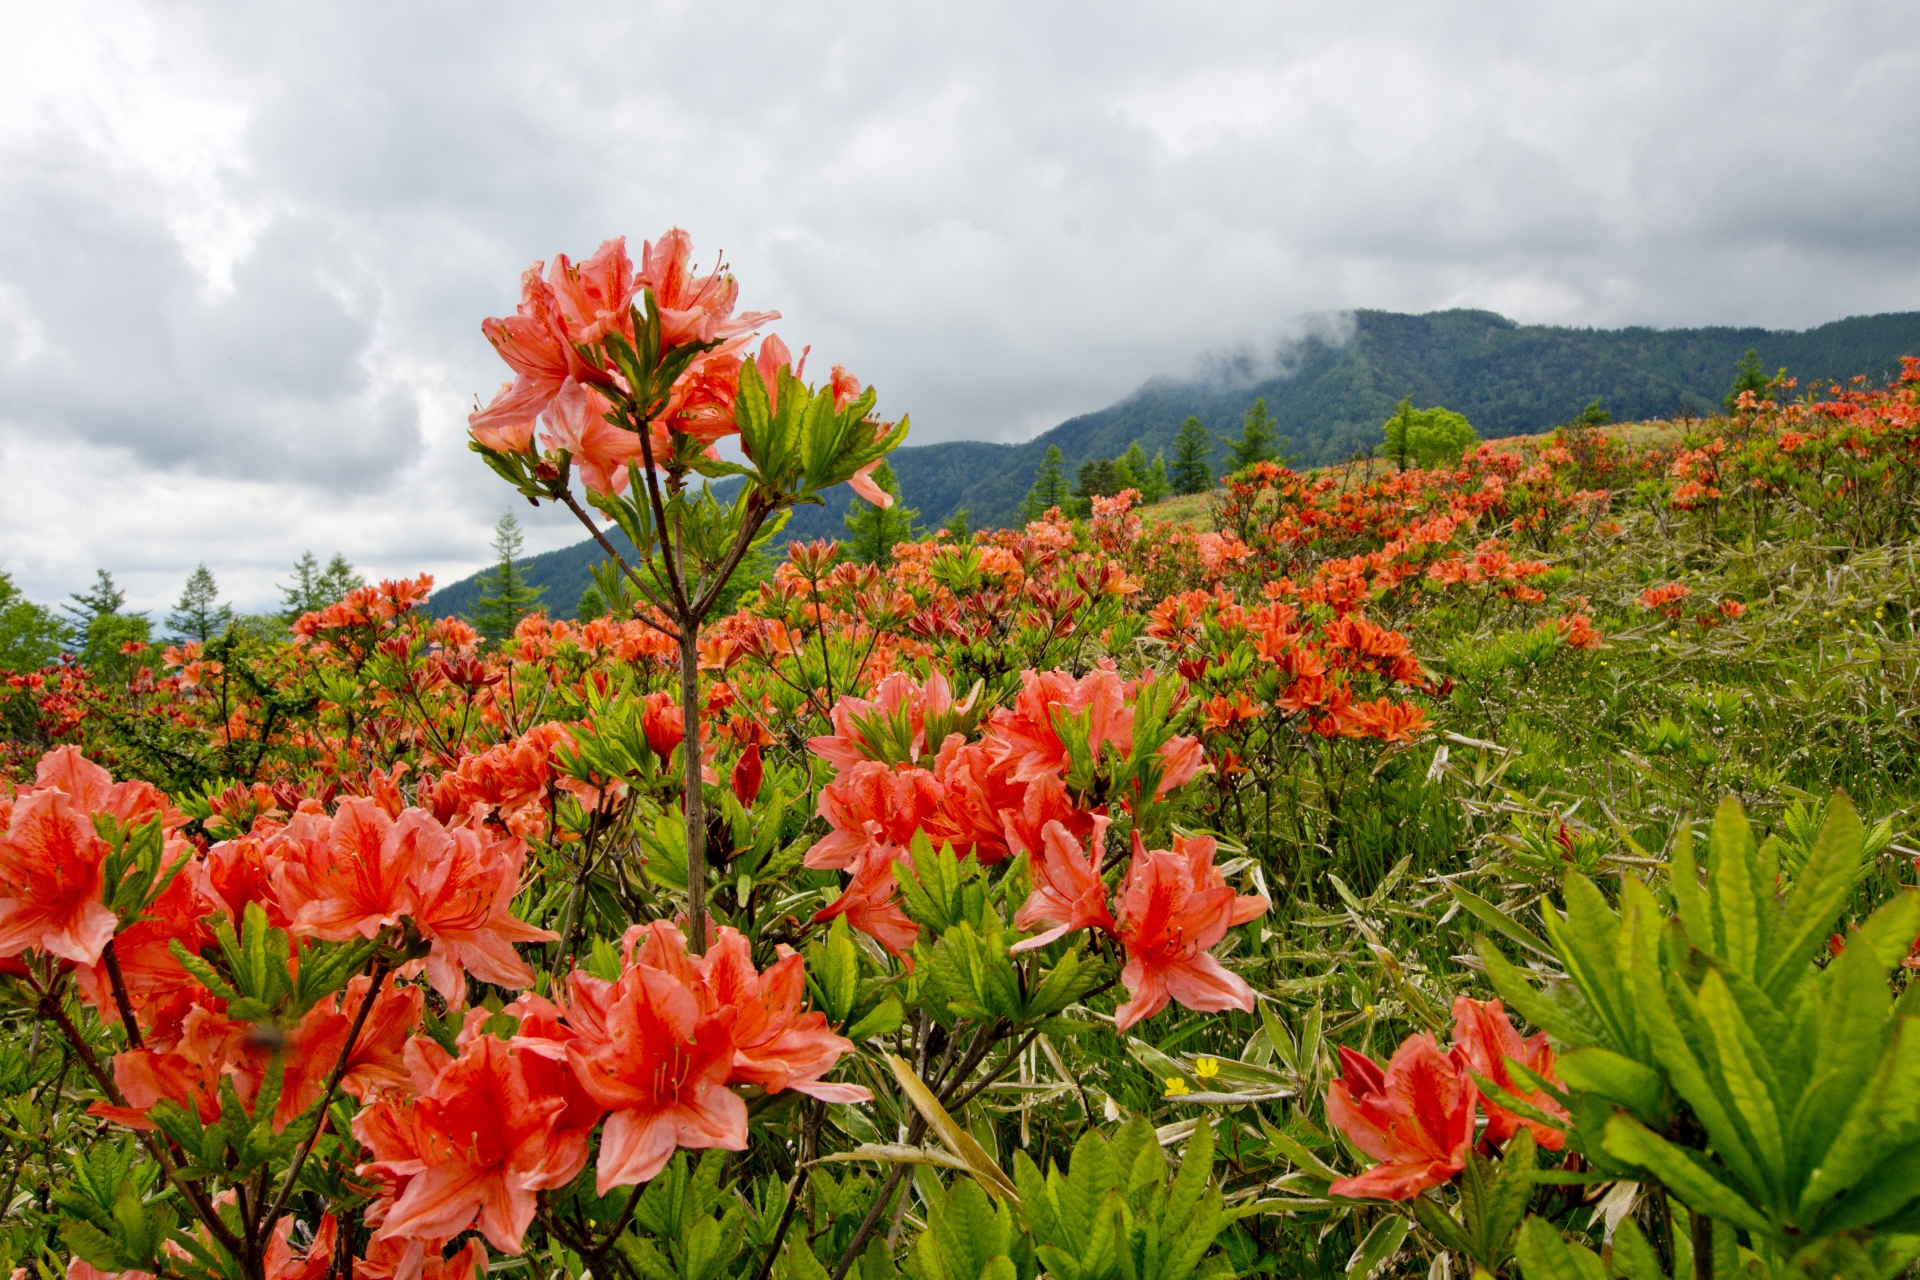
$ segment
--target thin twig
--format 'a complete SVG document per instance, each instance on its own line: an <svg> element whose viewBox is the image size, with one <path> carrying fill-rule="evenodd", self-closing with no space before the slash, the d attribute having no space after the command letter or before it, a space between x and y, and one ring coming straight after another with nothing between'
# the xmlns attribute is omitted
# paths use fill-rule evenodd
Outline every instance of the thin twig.
<svg viewBox="0 0 1920 1280"><path fill-rule="evenodd" d="M115 950L113 940L109 939L103 949L102 954L117 1007L128 1038L129 1048L136 1049L142 1047L143 1042Z"/></svg>
<svg viewBox="0 0 1920 1280"><path fill-rule="evenodd" d="M290 1165L281 1189L262 1223L262 1231L270 1233L283 1211L305 1162L312 1149L327 1118L327 1111L346 1071L353 1050L391 967L391 961L383 956L377 963L367 992L355 1016L339 1058L330 1073L322 1095L313 1126Z"/></svg>

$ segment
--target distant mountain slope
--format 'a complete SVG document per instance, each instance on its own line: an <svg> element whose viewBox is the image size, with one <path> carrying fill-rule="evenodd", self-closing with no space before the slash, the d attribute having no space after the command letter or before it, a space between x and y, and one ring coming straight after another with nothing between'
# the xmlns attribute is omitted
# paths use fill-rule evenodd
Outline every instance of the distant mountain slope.
<svg viewBox="0 0 1920 1280"><path fill-rule="evenodd" d="M1619 421L1703 415L1717 411L1743 352L1756 348L1766 369L1786 367L1808 387L1861 374L1880 379L1897 371L1901 355L1920 354L1920 311L1855 317L1799 332L1741 328L1595 330L1519 324L1489 311L1457 310L1414 315L1364 310L1353 313L1351 330L1328 330L1291 342L1266 374L1182 381L1156 378L1113 406L1074 418L1020 445L965 441L902 447L890 459L906 501L932 526L964 506L976 528L1010 524L1049 446L1059 446L1071 472L1084 460L1119 455L1136 439L1149 456L1170 446L1186 416L1197 416L1220 436L1237 437L1246 407L1261 397L1305 466L1335 461L1377 444L1381 424L1399 399L1410 395L1420 408L1440 403L1465 414L1485 439L1536 432L1570 419L1597 397ZM598 552L591 540L531 559L527 571L557 617L570 614ZM838 537L851 492L841 485L824 506L800 509L781 538ZM477 596L477 585L470 578L437 592L432 604L443 612L468 612Z"/></svg>

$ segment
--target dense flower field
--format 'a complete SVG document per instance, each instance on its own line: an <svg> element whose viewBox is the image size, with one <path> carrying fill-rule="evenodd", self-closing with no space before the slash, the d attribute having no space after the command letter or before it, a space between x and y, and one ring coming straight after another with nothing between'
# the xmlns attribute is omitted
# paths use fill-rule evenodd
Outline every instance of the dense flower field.
<svg viewBox="0 0 1920 1280"><path fill-rule="evenodd" d="M629 260L623 242L528 272L517 313L484 326L514 378L471 422L476 452L521 494L626 533L642 554L601 577L613 615L576 624L531 615L502 643L425 612L428 578L360 587L271 642L244 634L130 655L124 683L69 664L9 675L0 846L1 1259L39 1274L467 1280L482 1271L660 1280L1002 1280L1480 1272L1549 1276L1896 1275L1920 1255L1920 1001L1905 984L1920 917L1903 835L1917 793L1920 360L1897 383L1746 400L1732 419L1484 444L1435 471L1362 464L1306 476L1263 462L1224 481L1201 526L1162 522L1130 492L1017 528L901 544L883 566L798 542L741 609L720 613L720 588L792 507L841 482L882 503L870 474L906 433L842 367L816 387L723 270L701 276L679 231Z"/></svg>

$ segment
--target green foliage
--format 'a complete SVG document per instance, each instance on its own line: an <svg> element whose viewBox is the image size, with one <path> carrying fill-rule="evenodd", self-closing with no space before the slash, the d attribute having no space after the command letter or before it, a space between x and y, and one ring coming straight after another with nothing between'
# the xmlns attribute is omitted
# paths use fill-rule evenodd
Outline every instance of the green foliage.
<svg viewBox="0 0 1920 1280"><path fill-rule="evenodd" d="M1465 450L1478 439L1465 417L1443 407L1415 410L1409 397L1402 400L1383 427L1384 442L1379 449L1382 456L1392 459L1402 471L1412 466L1425 469L1458 463Z"/></svg>
<svg viewBox="0 0 1920 1280"><path fill-rule="evenodd" d="M319 610L339 601L350 591L364 585L364 581L342 554L336 552L323 568L311 550L303 552L294 565L291 580L281 587L282 604L281 620L289 624L304 614Z"/></svg>
<svg viewBox="0 0 1920 1280"><path fill-rule="evenodd" d="M1064 458L1057 446L1049 446L1030 489L1020 505L1020 517L1024 523L1037 520L1053 507L1068 507L1072 495L1064 474Z"/></svg>
<svg viewBox="0 0 1920 1280"><path fill-rule="evenodd" d="M1213 451L1213 437L1197 416L1189 416L1182 425L1174 441L1175 456L1170 473L1173 491L1181 495L1206 492L1212 485L1213 475L1210 459Z"/></svg>
<svg viewBox="0 0 1920 1280"><path fill-rule="evenodd" d="M842 520L848 535L848 550L854 557L865 563L885 566L891 559L894 545L914 538L913 524L919 512L903 505L897 479L888 465L883 463L871 474L875 483L895 499L891 507L880 507L857 497Z"/></svg>
<svg viewBox="0 0 1920 1280"><path fill-rule="evenodd" d="M1227 469L1230 473L1238 473L1261 461L1278 461L1284 466L1294 461L1286 453L1289 441L1278 433L1264 398L1258 398L1244 414L1242 435L1237 439L1226 440L1231 450Z"/></svg>
<svg viewBox="0 0 1920 1280"><path fill-rule="evenodd" d="M125 683L140 666L154 666L153 659L123 652L128 645L145 646L153 642L152 625L143 614L97 614L86 623L84 640L77 656L82 666L104 683Z"/></svg>
<svg viewBox="0 0 1920 1280"><path fill-rule="evenodd" d="M1729 416L1738 411L1741 394L1750 391L1757 400L1766 398L1771 386L1771 381L1764 368L1757 349L1749 348L1737 364L1734 379L1721 405Z"/></svg>
<svg viewBox="0 0 1920 1280"><path fill-rule="evenodd" d="M470 620L487 638L499 640L511 635L521 620L537 608L544 591L527 583L520 563L524 539L517 517L509 510L497 521L493 546L496 557L495 567L484 576L478 602Z"/></svg>
<svg viewBox="0 0 1920 1280"><path fill-rule="evenodd" d="M59 655L66 641L67 628L60 618L51 610L27 600L5 572L0 572L0 671L15 672L32 671L53 662Z"/></svg>
<svg viewBox="0 0 1920 1280"><path fill-rule="evenodd" d="M583 622L608 616L610 609L605 597L597 585L589 585L581 594L574 610L574 618Z"/></svg>
<svg viewBox="0 0 1920 1280"><path fill-rule="evenodd" d="M1588 878L1570 873L1565 886L1566 915L1545 911L1546 938L1569 976L1566 984L1539 991L1483 936L1477 948L1498 991L1517 1009L1567 1047L1557 1066L1574 1122L1571 1141L1596 1167L1662 1185L1696 1212L1741 1230L1783 1264L1818 1256L1842 1235L1858 1246L1877 1233L1910 1232L1920 1223L1920 1006L1889 994L1888 978L1920 931L1920 892L1902 892L1873 914L1823 970L1813 963L1853 894L1866 834L1845 797L1837 795L1798 876L1784 879L1779 838L1757 841L1739 805L1728 798L1713 821L1702 880L1689 832L1682 828L1669 869L1670 912L1638 876L1623 875L1617 912Z"/></svg>
<svg viewBox="0 0 1920 1280"><path fill-rule="evenodd" d="M232 624L234 617L232 608L219 602L217 581L203 562L190 575L174 608L167 618L168 627L176 637L205 644Z"/></svg>
<svg viewBox="0 0 1920 1280"><path fill-rule="evenodd" d="M1196 1127L1177 1169L1170 1170L1153 1128L1138 1117L1109 1137L1091 1128L1075 1144L1067 1171L1051 1166L1044 1176L1023 1151L1014 1157L1015 1180L1028 1221L1035 1259L1055 1280L1182 1280L1216 1271L1221 1260L1207 1258L1230 1219L1218 1188L1210 1185L1214 1159L1214 1136L1207 1122ZM976 1213L985 1208L984 1197L974 1190ZM987 1227L984 1218L974 1217L975 1230ZM929 1227L939 1246L939 1228Z"/></svg>

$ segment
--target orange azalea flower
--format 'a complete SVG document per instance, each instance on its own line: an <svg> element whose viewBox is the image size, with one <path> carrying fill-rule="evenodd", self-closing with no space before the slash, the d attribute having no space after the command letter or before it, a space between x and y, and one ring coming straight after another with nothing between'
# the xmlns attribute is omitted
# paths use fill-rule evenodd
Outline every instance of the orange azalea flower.
<svg viewBox="0 0 1920 1280"><path fill-rule="evenodd" d="M1396 1051L1384 1073L1373 1061L1343 1046L1339 1048L1344 1077L1330 1084L1325 1104L1329 1121L1362 1151L1381 1163L1360 1175L1331 1182L1328 1193L1336 1196L1402 1201L1448 1181L1464 1167L1473 1137L1477 1092L1456 1048L1452 1056L1442 1054L1430 1032L1409 1037Z"/></svg>
<svg viewBox="0 0 1920 1280"><path fill-rule="evenodd" d="M423 810L407 810L396 823L374 800L351 796L341 801L334 816L299 813L276 843L283 858L273 877L278 896L296 932L331 940L344 940L357 935L371 938L412 911L412 895L408 879L420 856L422 843L445 831Z"/></svg>
<svg viewBox="0 0 1920 1280"><path fill-rule="evenodd" d="M1096 760L1105 746L1124 756L1132 747L1133 710L1126 704L1124 684L1116 671L1100 667L1077 680L1064 671L1023 672L1023 686L1012 707L995 713L991 727L1000 760L1014 781L1027 782L1044 775L1065 773L1069 757L1056 725L1056 713L1090 715L1087 742Z"/></svg>
<svg viewBox="0 0 1920 1280"><path fill-rule="evenodd" d="M469 415L470 432L482 446L502 452L523 453L531 451L534 421L553 401L569 378L606 382L605 374L591 369L578 354L568 336L560 303L552 287L540 277L544 263L536 262L522 275L522 300L514 316L483 320L482 332L517 376L502 388L489 405Z"/></svg>
<svg viewBox="0 0 1920 1280"><path fill-rule="evenodd" d="M1409 742L1426 727L1426 718L1424 710L1409 703L1394 703L1391 699L1383 697L1372 702L1356 704L1351 708L1356 723L1365 734L1389 742Z"/></svg>
<svg viewBox="0 0 1920 1280"><path fill-rule="evenodd" d="M891 720L903 717L911 730L911 757L906 763L916 763L928 753L941 751L942 743L928 741L928 728L970 711L974 698L956 704L945 677L934 671L922 685L904 672L896 672L882 679L874 688L872 698L842 697L829 712L834 733L809 739L811 753L842 770L866 760L887 759L865 737L861 727L877 718Z"/></svg>
<svg viewBox="0 0 1920 1280"><path fill-rule="evenodd" d="M1499 1000L1480 1002L1463 995L1455 998L1452 1008L1454 1018L1453 1039L1456 1049L1476 1073L1546 1113L1565 1119L1567 1113L1544 1092L1520 1086L1509 1070L1509 1061L1517 1062L1548 1081L1554 1081L1554 1054L1543 1031L1522 1040L1512 1026ZM1521 1117L1484 1096L1479 1099L1488 1116L1485 1140L1496 1145L1503 1144L1523 1125L1539 1145L1549 1150L1561 1150L1567 1137L1560 1129Z"/></svg>
<svg viewBox="0 0 1920 1280"><path fill-rule="evenodd" d="M420 1097L405 1109L390 1101L377 1101L354 1120L353 1133L375 1156L362 1170L405 1182L404 1189L386 1211L378 1239L442 1242L475 1225L496 1249L516 1255L536 1209L536 1192L570 1183L580 1165L555 1167L549 1158L557 1120L567 1104L558 1097L536 1097L523 1072L520 1053L493 1036L477 1036L452 1060L434 1045L412 1056L425 1084Z"/></svg>
<svg viewBox="0 0 1920 1280"><path fill-rule="evenodd" d="M425 965L430 984L453 1005L464 1003L467 973L496 985L518 989L533 984L534 972L513 948L515 943L559 941L560 934L531 926L509 915L513 897L517 893L525 854L525 843L517 836L496 837L469 827L448 832L437 826L421 835L420 854L409 873L410 914L421 934L433 944Z"/></svg>
<svg viewBox="0 0 1920 1280"><path fill-rule="evenodd" d="M907 958L919 933L919 926L907 917L898 900L898 884L894 876L895 860L891 857L872 856L863 860L854 870L852 879L839 898L815 915L814 920L821 924L844 914L850 926L872 937L897 956ZM905 961L911 969L911 959Z"/></svg>
<svg viewBox="0 0 1920 1280"><path fill-rule="evenodd" d="M655 956L682 968L681 974L643 962L633 964L618 982L594 993L594 981L576 974L575 987L594 996L577 1004L597 1005L596 1016L572 1022L578 1037L567 1044L567 1054L580 1084L595 1101L612 1111L603 1129L597 1169L597 1193L652 1180L678 1147L741 1150L746 1146L747 1113L744 1101L725 1087L735 1061L730 1016L701 1009L701 999L689 983L683 942L679 956Z"/></svg>
<svg viewBox="0 0 1920 1280"><path fill-rule="evenodd" d="M1208 951L1223 939L1227 929L1263 915L1271 904L1262 896L1236 896L1212 864L1216 844L1212 836L1174 837L1172 850L1145 850L1136 831L1132 859L1120 898L1117 931L1129 957L1120 977L1132 997L1116 1011L1116 1029L1121 1031L1163 1009L1171 999L1192 1010L1217 1011L1234 1008L1251 1013L1255 994L1245 981L1224 968Z"/></svg>
<svg viewBox="0 0 1920 1280"><path fill-rule="evenodd" d="M872 1093L864 1087L819 1080L854 1046L850 1041L830 1031L824 1013L802 1010L805 1000L804 958L788 946L777 947L778 959L764 973L754 970L748 941L732 927L722 927L708 953L697 961L708 997L719 1007L736 1011L732 1029L734 1054L729 1083L760 1084L771 1094L790 1089L833 1103L870 1102Z"/></svg>
<svg viewBox="0 0 1920 1280"><path fill-rule="evenodd" d="M623 236L603 241L593 256L575 266L564 254L557 255L547 277L569 341L591 345L601 342L609 333L619 333L631 340L634 335L630 308L637 286Z"/></svg>
<svg viewBox="0 0 1920 1280"><path fill-rule="evenodd" d="M103 865L109 847L96 833L86 811L64 791L42 788L17 799L5 835L0 836L0 956L12 956L32 947L84 966L96 963L113 935L119 919L101 900L104 884Z"/></svg>
<svg viewBox="0 0 1920 1280"><path fill-rule="evenodd" d="M1015 916L1014 927L1025 930L1043 924L1051 926L1043 933L1013 945L1012 952L1039 949L1080 928L1096 927L1112 933L1116 926L1107 904L1107 891L1100 874L1108 818L1096 816L1090 854L1083 851L1079 840L1058 821L1048 821L1042 834L1043 854L1031 871L1036 885Z"/></svg>
<svg viewBox="0 0 1920 1280"><path fill-rule="evenodd" d="M692 254L692 239L684 230L673 228L659 239L644 246L638 283L652 290L661 316L662 350L692 342L706 342L742 335L779 316L778 312L732 314L738 298L738 281L722 267L706 277L695 275L689 266Z"/></svg>
<svg viewBox="0 0 1920 1280"><path fill-rule="evenodd" d="M664 766L674 750L685 738L684 712L675 695L664 691L657 691L646 695L642 716L642 728L649 745Z"/></svg>
<svg viewBox="0 0 1920 1280"><path fill-rule="evenodd" d="M598 392L569 377L544 412L545 429L541 438L549 448L567 451L588 490L601 494L624 492L629 485L627 462L643 458L642 435L607 420L613 406ZM656 458L664 456L670 446L663 437L652 442Z"/></svg>

